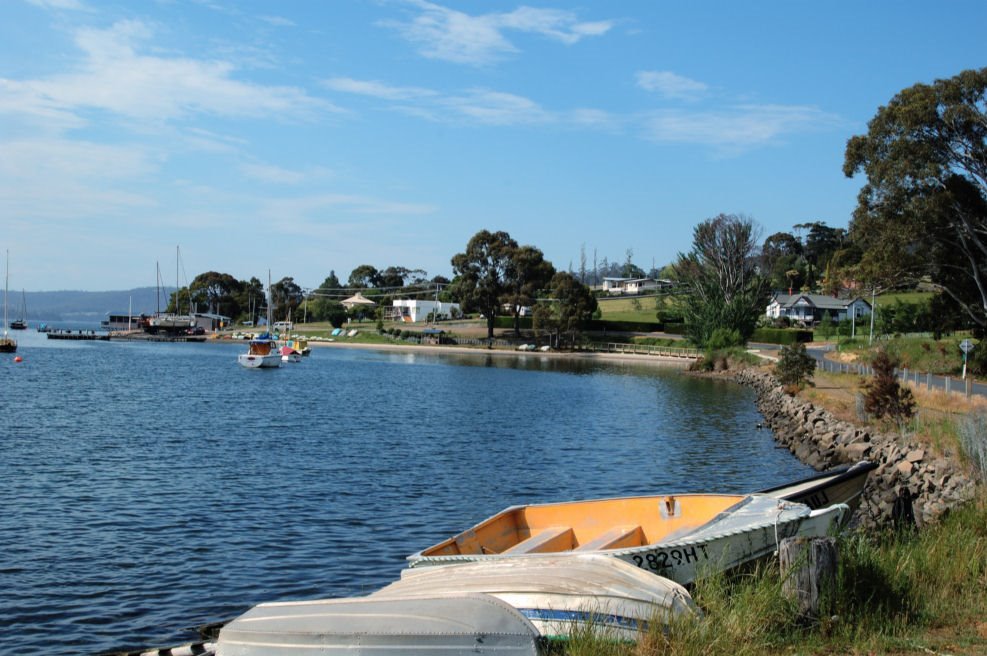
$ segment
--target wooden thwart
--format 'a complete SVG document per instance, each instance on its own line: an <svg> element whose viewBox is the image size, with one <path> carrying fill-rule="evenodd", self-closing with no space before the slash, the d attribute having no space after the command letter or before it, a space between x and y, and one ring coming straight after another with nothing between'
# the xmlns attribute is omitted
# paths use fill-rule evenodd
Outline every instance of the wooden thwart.
<svg viewBox="0 0 987 656"><path fill-rule="evenodd" d="M506 554L520 554L564 551L572 548L574 538L571 526L547 528L518 543L501 553Z"/></svg>
<svg viewBox="0 0 987 656"><path fill-rule="evenodd" d="M639 526L618 526L577 547L572 551L582 552L638 546L643 545L643 529Z"/></svg>

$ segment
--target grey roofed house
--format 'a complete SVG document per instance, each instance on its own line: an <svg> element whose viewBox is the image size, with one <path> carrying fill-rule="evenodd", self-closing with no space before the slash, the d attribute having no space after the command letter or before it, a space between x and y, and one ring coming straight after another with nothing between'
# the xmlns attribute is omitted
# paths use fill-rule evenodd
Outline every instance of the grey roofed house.
<svg viewBox="0 0 987 656"><path fill-rule="evenodd" d="M769 318L787 317L793 321L809 324L821 321L825 316L839 322L851 316L860 317L871 314L871 304L859 297L842 299L826 295L805 293L791 295L776 293L767 307L766 313Z"/></svg>

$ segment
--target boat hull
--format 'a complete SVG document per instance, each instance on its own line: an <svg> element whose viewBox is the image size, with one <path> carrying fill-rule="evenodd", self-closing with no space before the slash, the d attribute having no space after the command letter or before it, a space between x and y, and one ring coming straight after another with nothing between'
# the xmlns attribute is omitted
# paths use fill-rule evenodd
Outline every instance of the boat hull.
<svg viewBox="0 0 987 656"><path fill-rule="evenodd" d="M222 628L216 643L216 656L296 656L300 654L382 656L401 654L428 656L439 654L449 655L494 654L501 656L537 656L539 634L532 624L514 608L490 595L465 593L443 595L345 599L259 604Z"/></svg>
<svg viewBox="0 0 987 656"><path fill-rule="evenodd" d="M847 504L851 510L846 519L857 509L870 472L876 468L878 464L868 461L860 462L835 468L808 478L760 491L757 493L804 504L813 509L823 508L836 503Z"/></svg>
<svg viewBox="0 0 987 656"><path fill-rule="evenodd" d="M531 621L543 638L564 639L591 633L602 639L634 641L655 622L663 626L677 618L698 613L688 593L682 586L662 577L653 576L621 560L600 555L559 555L537 559L513 559L404 570L400 579L370 596L388 597L445 593L452 591L490 594L509 604Z"/></svg>
<svg viewBox="0 0 987 656"><path fill-rule="evenodd" d="M264 368L277 368L281 366L282 362L281 355L277 353L265 355L256 355L247 353L238 355L238 362L242 367L255 369Z"/></svg>
<svg viewBox="0 0 987 656"><path fill-rule="evenodd" d="M686 529L645 545L584 551L614 557L683 585L691 584L701 575L730 570L774 553L783 539L796 536L819 537L836 533L849 509L844 503L817 510L810 510L807 506L765 496L751 495L700 527ZM408 557L410 567L417 567L469 562L489 562L513 558L542 558L558 554L558 550L547 553L484 553L482 548L470 553L442 553L442 545L451 544L446 542ZM493 520L513 510L509 509L453 539L460 541L474 539Z"/></svg>

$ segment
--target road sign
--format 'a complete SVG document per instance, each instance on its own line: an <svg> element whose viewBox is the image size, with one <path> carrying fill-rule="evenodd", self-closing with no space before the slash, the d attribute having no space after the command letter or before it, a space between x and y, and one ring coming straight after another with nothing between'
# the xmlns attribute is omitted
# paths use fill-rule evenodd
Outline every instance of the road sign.
<svg viewBox="0 0 987 656"><path fill-rule="evenodd" d="M967 353L972 350L976 346L968 339L964 339L959 345L960 349L965 353Z"/></svg>

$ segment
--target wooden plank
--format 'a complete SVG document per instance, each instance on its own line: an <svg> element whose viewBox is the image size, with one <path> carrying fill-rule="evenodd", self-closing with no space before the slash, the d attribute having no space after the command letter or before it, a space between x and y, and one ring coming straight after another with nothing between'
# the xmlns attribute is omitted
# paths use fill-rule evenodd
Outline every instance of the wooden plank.
<svg viewBox="0 0 987 656"><path fill-rule="evenodd" d="M501 553L506 554L520 554L565 551L572 549L574 537L571 527L551 527L543 530L522 541Z"/></svg>
<svg viewBox="0 0 987 656"><path fill-rule="evenodd" d="M576 547L573 551L583 552L626 547L639 546L643 544L643 531L640 526L622 526L613 528L591 540Z"/></svg>
<svg viewBox="0 0 987 656"><path fill-rule="evenodd" d="M838 555L835 538L784 538L779 545L779 562L782 579L782 592L796 601L801 616L812 619L820 616L820 605L826 601L831 601L836 582Z"/></svg>

